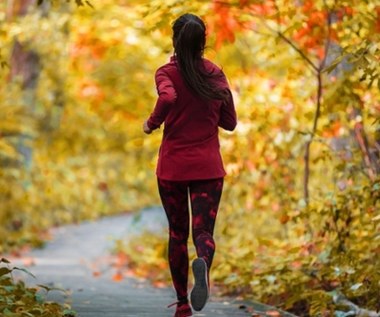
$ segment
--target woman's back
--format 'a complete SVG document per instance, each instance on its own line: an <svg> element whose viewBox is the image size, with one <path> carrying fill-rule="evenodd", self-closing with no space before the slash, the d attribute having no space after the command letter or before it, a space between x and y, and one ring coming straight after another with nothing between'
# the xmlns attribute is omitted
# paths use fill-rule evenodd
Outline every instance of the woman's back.
<svg viewBox="0 0 380 317"><path fill-rule="evenodd" d="M219 148L218 127L233 131L236 125L236 114L233 99L225 76L221 69L208 60L203 58L203 54L206 41L206 29L203 21L198 17L191 14L185 14L175 21L173 25L173 42L175 54L168 63L158 69L155 76L156 86L159 97L153 112L146 123L147 133L165 124L162 143L160 149L156 175L163 180L194 180L225 177L225 173Z"/></svg>
<svg viewBox="0 0 380 317"><path fill-rule="evenodd" d="M164 140L175 140L179 142L188 143L195 145L203 142L213 136L217 137L218 128L218 124L220 116L220 109L223 101L218 100L207 100L200 98L189 88L183 79L176 64L176 59L172 57L171 62L162 67L161 70L165 71L171 81L175 92L175 100L167 116L165 121ZM214 64L207 60L203 59L202 62L207 71L220 71ZM219 82L220 87L226 84L223 82ZM162 81L166 80L163 76Z"/></svg>

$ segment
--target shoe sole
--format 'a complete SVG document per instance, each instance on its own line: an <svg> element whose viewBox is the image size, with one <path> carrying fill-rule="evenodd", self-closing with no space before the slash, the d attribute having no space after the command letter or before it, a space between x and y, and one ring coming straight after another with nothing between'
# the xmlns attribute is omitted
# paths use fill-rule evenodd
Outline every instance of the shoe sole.
<svg viewBox="0 0 380 317"><path fill-rule="evenodd" d="M209 295L207 279L207 264L202 258L198 258L193 261L192 266L193 273L194 277L194 286L191 292L190 298L192 307L196 311L202 310L206 303L208 299Z"/></svg>

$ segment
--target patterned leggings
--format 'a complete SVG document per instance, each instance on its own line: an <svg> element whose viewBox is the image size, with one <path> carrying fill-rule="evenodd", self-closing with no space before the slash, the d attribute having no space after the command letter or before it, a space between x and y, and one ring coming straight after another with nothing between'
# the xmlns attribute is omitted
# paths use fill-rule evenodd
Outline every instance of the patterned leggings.
<svg viewBox="0 0 380 317"><path fill-rule="evenodd" d="M215 250L215 243L213 237L214 227L223 187L223 178L217 179L189 181L169 181L158 179L158 184L161 200L167 216L169 224L169 264L174 287L179 301L185 301L188 295L187 290L189 262L187 245L189 234L189 196L190 198L192 217L192 236L196 251L198 257L202 257L207 262L208 271L211 266Z"/></svg>

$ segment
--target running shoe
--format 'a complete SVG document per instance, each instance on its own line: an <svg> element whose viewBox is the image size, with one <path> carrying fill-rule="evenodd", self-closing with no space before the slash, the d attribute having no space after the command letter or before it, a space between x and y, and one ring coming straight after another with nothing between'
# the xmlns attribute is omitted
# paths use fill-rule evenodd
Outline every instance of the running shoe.
<svg viewBox="0 0 380 317"><path fill-rule="evenodd" d="M193 273L194 279L194 286L192 290L190 295L191 305L195 311L201 311L204 307L209 297L209 288L207 276L207 264L203 258L198 258L193 261L192 266Z"/></svg>
<svg viewBox="0 0 380 317"><path fill-rule="evenodd" d="M177 305L175 315L174 313L174 317L188 317L192 316L192 311L190 305L187 303L189 302L176 302L168 306L168 308L172 306Z"/></svg>

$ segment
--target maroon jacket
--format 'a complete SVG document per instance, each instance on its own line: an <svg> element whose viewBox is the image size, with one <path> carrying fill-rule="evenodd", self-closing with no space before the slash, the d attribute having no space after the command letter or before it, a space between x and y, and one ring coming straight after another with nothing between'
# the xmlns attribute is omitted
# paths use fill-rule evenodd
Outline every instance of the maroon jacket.
<svg viewBox="0 0 380 317"><path fill-rule="evenodd" d="M218 136L218 126L226 130L232 131L236 127L237 121L232 94L227 103L217 100L207 101L194 94L185 83L176 65L176 57L171 57L170 62L164 65L157 70L155 77L156 85L159 96L153 112L146 123L151 130L157 129L164 121L165 125L162 143L160 149L156 173L158 178L175 181L209 179L224 177L226 173L223 167ZM202 59L207 71L213 71L222 72L218 67L208 60ZM230 88L224 75L217 84L221 87Z"/></svg>

